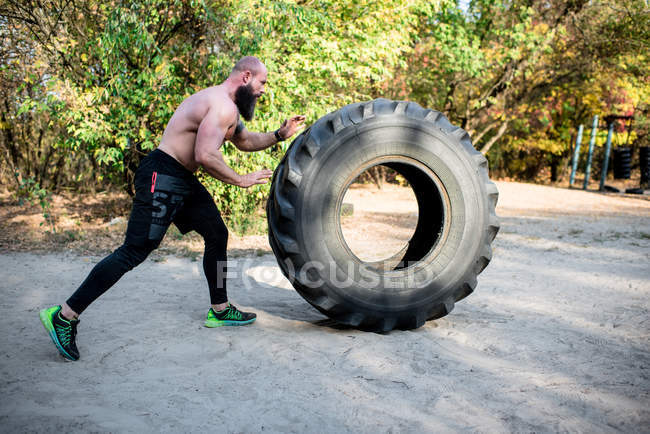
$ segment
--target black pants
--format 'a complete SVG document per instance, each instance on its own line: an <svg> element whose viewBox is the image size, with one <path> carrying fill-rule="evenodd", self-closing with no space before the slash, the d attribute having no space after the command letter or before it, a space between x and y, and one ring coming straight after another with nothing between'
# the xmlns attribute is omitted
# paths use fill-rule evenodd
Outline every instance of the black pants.
<svg viewBox="0 0 650 434"><path fill-rule="evenodd" d="M120 279L124 274L143 262L146 258L161 242L169 226L173 222L183 234L195 229L204 238L205 246L203 265L209 287L211 303L218 304L227 302L226 281L226 255L228 231L210 194L194 175L172 157L157 148L144 158L136 171L135 182L136 192L128 225L124 244L97 264L74 294L67 300L67 304L78 314L82 313L87 307Z"/></svg>

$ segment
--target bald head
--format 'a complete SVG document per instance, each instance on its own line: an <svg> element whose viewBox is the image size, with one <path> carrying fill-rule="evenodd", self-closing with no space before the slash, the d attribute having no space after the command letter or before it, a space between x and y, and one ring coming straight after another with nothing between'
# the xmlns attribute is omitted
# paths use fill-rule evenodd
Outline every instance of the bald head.
<svg viewBox="0 0 650 434"><path fill-rule="evenodd" d="M266 72L266 68L262 62L256 57L252 56L245 56L238 61L233 68L230 75L231 77L245 72L250 71L253 76L256 76L263 72Z"/></svg>
<svg viewBox="0 0 650 434"><path fill-rule="evenodd" d="M257 99L264 94L268 71L264 65L258 58L251 56L246 56L238 61L224 84L229 88L233 94L233 99L240 113L246 120L252 120Z"/></svg>

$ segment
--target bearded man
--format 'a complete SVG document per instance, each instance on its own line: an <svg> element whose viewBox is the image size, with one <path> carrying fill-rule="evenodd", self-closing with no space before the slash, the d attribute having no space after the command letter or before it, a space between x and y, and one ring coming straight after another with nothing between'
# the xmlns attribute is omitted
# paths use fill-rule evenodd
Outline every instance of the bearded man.
<svg viewBox="0 0 650 434"><path fill-rule="evenodd" d="M224 182L244 188L265 183L272 174L271 170L265 169L243 175L236 172L225 163L220 148L227 139L239 149L248 152L261 151L294 135L304 121L304 116L294 116L284 122L276 131L268 133L255 133L247 131L240 119L240 115L246 120L252 120L257 99L264 94L267 81L267 69L258 58L248 56L238 61L228 78L220 85L201 90L184 100L175 111L165 130L159 146L142 160L135 174L135 195L124 244L96 265L82 284L62 305L51 307L40 312L40 319L60 353L69 360L79 360L79 354L75 341L79 316L90 304L111 287L127 272L144 261L160 243L172 221L183 234L195 229L204 239L205 246L203 265L208 284L211 304L205 322L206 327L249 324L255 321L256 314L240 311L228 301L226 286L226 272L228 230L212 197L193 174L201 167L211 176Z"/></svg>

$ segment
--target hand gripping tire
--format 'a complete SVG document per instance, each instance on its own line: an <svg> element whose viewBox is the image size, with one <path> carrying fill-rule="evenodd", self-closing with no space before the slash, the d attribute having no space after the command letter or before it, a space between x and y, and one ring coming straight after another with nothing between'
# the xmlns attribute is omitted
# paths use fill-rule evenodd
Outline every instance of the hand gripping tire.
<svg viewBox="0 0 650 434"><path fill-rule="evenodd" d="M491 260L491 244L500 228L495 210L498 195L497 187L488 178L487 159L473 148L469 135L463 129L453 126L441 112L424 109L415 103L378 99L370 102L350 104L321 118L294 140L274 174L267 209L270 243L282 271L301 295L318 310L338 322L367 330L385 331L420 327L426 320L442 317L452 310L455 302L469 295L478 283L476 277ZM407 246L393 258L366 264L355 256L344 241L340 224L340 209L344 193L355 178L369 168L381 164L392 168L407 179L414 191L419 209L417 226Z"/></svg>

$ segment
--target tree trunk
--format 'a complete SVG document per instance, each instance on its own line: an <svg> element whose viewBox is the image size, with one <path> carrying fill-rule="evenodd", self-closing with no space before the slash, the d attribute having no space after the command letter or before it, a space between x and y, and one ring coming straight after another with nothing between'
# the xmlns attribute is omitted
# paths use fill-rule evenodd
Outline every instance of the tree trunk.
<svg viewBox="0 0 650 434"><path fill-rule="evenodd" d="M486 144L481 150L481 152L486 156L493 144L503 136L507 128L509 121L505 121L501 126L497 132Z"/></svg>
<svg viewBox="0 0 650 434"><path fill-rule="evenodd" d="M56 190L58 188L60 175L63 170L64 165L65 161L65 154L62 153L59 157L59 158L55 166L55 169L50 179L50 183L51 187L52 190Z"/></svg>
<svg viewBox="0 0 650 434"><path fill-rule="evenodd" d="M369 169L369 172L376 186L381 190L385 181L385 177L386 175L384 166L378 165L380 166L375 166Z"/></svg>
<svg viewBox="0 0 650 434"><path fill-rule="evenodd" d="M18 151L15 146L13 127L8 121L5 113L9 113L9 105L6 99L4 103L7 112L0 113L0 120L2 121L3 127L4 142L6 149L6 158L12 172L12 179L16 181L16 186L20 186L20 181L16 173L18 169ZM4 125L8 125L5 129Z"/></svg>

